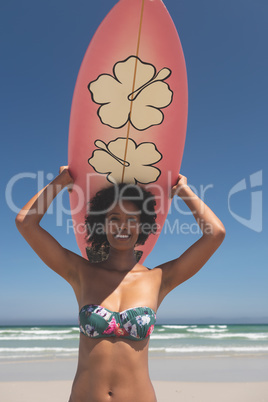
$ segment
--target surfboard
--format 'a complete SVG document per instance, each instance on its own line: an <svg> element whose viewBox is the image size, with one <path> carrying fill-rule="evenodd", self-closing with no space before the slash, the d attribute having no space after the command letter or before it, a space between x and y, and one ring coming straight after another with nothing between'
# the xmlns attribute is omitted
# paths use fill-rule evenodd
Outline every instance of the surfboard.
<svg viewBox="0 0 268 402"><path fill-rule="evenodd" d="M138 184L155 194L158 231L156 235L150 235L145 245L136 247L142 263L154 247L166 219L171 202L169 198L170 188L176 183L182 159L187 125L188 97L186 65L180 40L174 24L162 0L119 0L100 25L92 39L86 52L79 71L74 91L70 116L68 154L68 163L75 185L70 197L73 225L77 243L84 257L88 258L84 224L89 201L99 190L112 184L121 182Z"/></svg>

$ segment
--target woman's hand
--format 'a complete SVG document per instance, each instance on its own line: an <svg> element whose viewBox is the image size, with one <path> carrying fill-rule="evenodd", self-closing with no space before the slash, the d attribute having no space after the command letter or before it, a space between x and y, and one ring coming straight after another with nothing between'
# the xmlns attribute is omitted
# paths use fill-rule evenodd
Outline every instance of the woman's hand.
<svg viewBox="0 0 268 402"><path fill-rule="evenodd" d="M187 188L188 188L187 182L187 178L184 176L180 174L178 176L178 180L176 185L172 187L171 191L170 198L172 198L175 196L173 195L183 196L183 190Z"/></svg>
<svg viewBox="0 0 268 402"><path fill-rule="evenodd" d="M59 174L61 177L63 181L64 185L66 185L68 190L68 192L72 192L73 183L74 183L73 179L70 174L68 166L61 166L59 170Z"/></svg>

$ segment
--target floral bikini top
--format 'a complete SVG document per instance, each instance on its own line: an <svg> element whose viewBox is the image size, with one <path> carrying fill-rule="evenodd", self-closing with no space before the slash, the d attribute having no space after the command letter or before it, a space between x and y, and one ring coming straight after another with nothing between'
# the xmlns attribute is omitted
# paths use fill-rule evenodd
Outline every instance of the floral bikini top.
<svg viewBox="0 0 268 402"><path fill-rule="evenodd" d="M150 307L140 307L130 308L120 312L113 312L99 305L90 304L85 306L80 310L79 317L79 324L80 332L89 337L94 338L123 337L122 338L138 341L149 337L153 331L156 320L156 313Z"/></svg>

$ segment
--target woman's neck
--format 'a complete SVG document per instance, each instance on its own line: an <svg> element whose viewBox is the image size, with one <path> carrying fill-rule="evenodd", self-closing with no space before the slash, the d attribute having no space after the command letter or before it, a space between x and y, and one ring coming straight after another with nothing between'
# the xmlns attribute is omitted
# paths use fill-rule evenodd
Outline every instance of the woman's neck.
<svg viewBox="0 0 268 402"><path fill-rule="evenodd" d="M136 256L134 250L135 249L123 250L117 250L111 247L110 246L109 255L106 261L105 260L106 269L115 270L121 272L130 271L137 263Z"/></svg>

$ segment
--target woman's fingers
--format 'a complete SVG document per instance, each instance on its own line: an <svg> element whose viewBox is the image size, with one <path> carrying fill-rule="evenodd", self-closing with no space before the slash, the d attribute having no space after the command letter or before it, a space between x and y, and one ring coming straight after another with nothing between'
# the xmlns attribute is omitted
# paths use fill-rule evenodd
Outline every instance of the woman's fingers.
<svg viewBox="0 0 268 402"><path fill-rule="evenodd" d="M176 195L180 195L179 194L180 189L184 186L187 186L187 177L182 175L183 174L179 174L178 177L177 184L171 188L171 193L170 197L173 198L175 194Z"/></svg>
<svg viewBox="0 0 268 402"><path fill-rule="evenodd" d="M59 174L64 178L64 183L65 181L67 186L68 192L72 192L73 182L74 182L72 177L71 176L69 171L69 167L67 166L61 166L59 170Z"/></svg>
<svg viewBox="0 0 268 402"><path fill-rule="evenodd" d="M68 170L69 172L69 167L67 166L61 166L59 170L59 174L61 174L64 170Z"/></svg>

